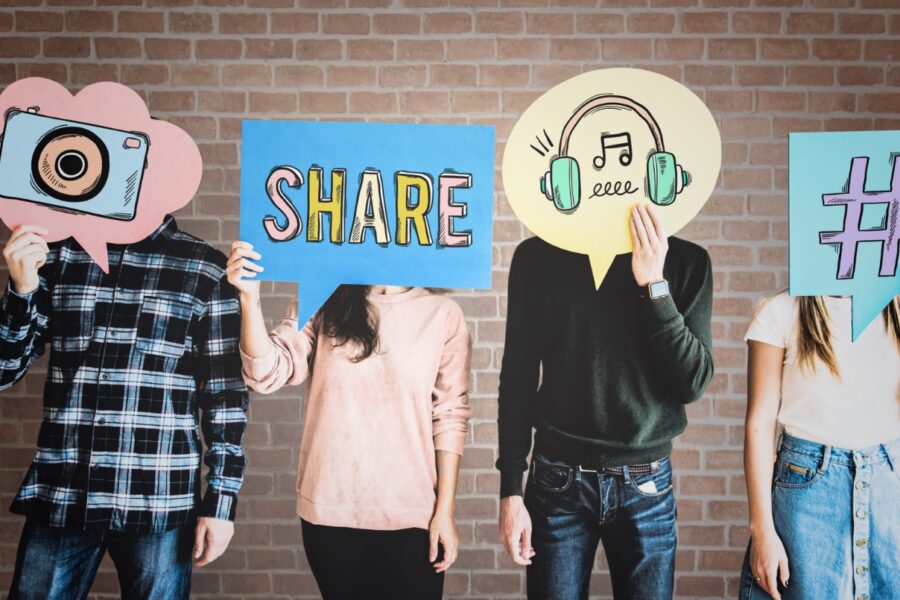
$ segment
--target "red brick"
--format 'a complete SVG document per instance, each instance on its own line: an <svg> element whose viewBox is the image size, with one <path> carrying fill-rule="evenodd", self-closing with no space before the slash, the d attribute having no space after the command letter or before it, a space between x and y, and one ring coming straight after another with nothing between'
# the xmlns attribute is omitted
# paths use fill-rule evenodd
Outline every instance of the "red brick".
<svg viewBox="0 0 900 600"><path fill-rule="evenodd" d="M839 29L840 33L853 34L875 34L886 32L885 20L885 16L880 14L864 14L846 13L839 16Z"/></svg>
<svg viewBox="0 0 900 600"><path fill-rule="evenodd" d="M298 100L299 102L299 111L303 113L346 113L348 101L346 92L300 92Z"/></svg>
<svg viewBox="0 0 900 600"><path fill-rule="evenodd" d="M388 40L368 39L352 39L347 42L347 57L352 60L390 60L394 58L394 43Z"/></svg>
<svg viewBox="0 0 900 600"><path fill-rule="evenodd" d="M425 15L424 22L424 32L430 34L435 33L467 33L471 32L473 27L472 18L468 13L430 13Z"/></svg>
<svg viewBox="0 0 900 600"><path fill-rule="evenodd" d="M397 60L402 61L438 61L444 59L444 47L441 42L433 40L401 40L397 42Z"/></svg>
<svg viewBox="0 0 900 600"><path fill-rule="evenodd" d="M91 42L89 38L73 37L47 37L43 39L43 50L44 56L51 58L82 58L91 56Z"/></svg>
<svg viewBox="0 0 900 600"><path fill-rule="evenodd" d="M733 68L729 66L686 65L685 70L685 82L690 85L731 85L733 81Z"/></svg>
<svg viewBox="0 0 900 600"><path fill-rule="evenodd" d="M219 32L234 35L251 35L265 33L268 28L268 20L265 14L257 13L226 13L224 12L219 14ZM279 20L276 16L272 21ZM170 14L169 18L171 23L172 16Z"/></svg>
<svg viewBox="0 0 900 600"><path fill-rule="evenodd" d="M719 33L727 31L728 27L728 14L725 12L685 12L680 14L679 19L681 31L684 33Z"/></svg>
<svg viewBox="0 0 900 600"><path fill-rule="evenodd" d="M114 81L118 79L118 66L114 64L81 64L77 63L72 65L72 82L79 85L86 85L97 82L104 81Z"/></svg>
<svg viewBox="0 0 900 600"><path fill-rule="evenodd" d="M787 84L806 87L811 86L829 86L833 85L834 79L834 67L829 66L807 65L792 65L787 68Z"/></svg>
<svg viewBox="0 0 900 600"><path fill-rule="evenodd" d="M524 32L525 22L525 17L524 13L518 12L478 12L475 16L475 32L485 34L497 34L510 35Z"/></svg>
<svg viewBox="0 0 900 600"><path fill-rule="evenodd" d="M556 39L550 40L549 56L551 60L594 61L599 58L600 42L594 39L576 39L569 38L565 39ZM647 50L649 55L649 46Z"/></svg>
<svg viewBox="0 0 900 600"><path fill-rule="evenodd" d="M528 13L526 16L526 29L529 34L538 35L566 35L574 33L574 29L576 20L579 22L588 15L578 15L578 20L570 13Z"/></svg>
<svg viewBox="0 0 900 600"><path fill-rule="evenodd" d="M164 65L146 64L125 64L121 66L121 82L125 84L160 84L166 82L169 76L168 68Z"/></svg>
<svg viewBox="0 0 900 600"><path fill-rule="evenodd" d="M364 14L324 14L323 32L327 34L352 35L365 35L369 33L370 29L370 23L368 15Z"/></svg>
<svg viewBox="0 0 900 600"><path fill-rule="evenodd" d="M655 58L662 60L697 60L702 59L704 51L704 40L695 38L686 38L682 39L659 39L655 41Z"/></svg>
<svg viewBox="0 0 900 600"><path fill-rule="evenodd" d="M337 40L302 39L297 41L295 51L295 55L298 60L338 60L342 57L343 48L341 42ZM352 55L347 56L352 59L356 59L360 57ZM389 46L390 42L384 42Z"/></svg>
<svg viewBox="0 0 900 600"><path fill-rule="evenodd" d="M816 39L813 43L813 57L824 60L858 60L861 56L861 49L862 45L859 40L851 39Z"/></svg>
<svg viewBox="0 0 900 600"><path fill-rule="evenodd" d="M168 14L169 29L171 33L206 33L211 32L213 28L211 15L208 13L202 13L172 12ZM221 15L220 19L229 16L227 15Z"/></svg>
<svg viewBox="0 0 900 600"><path fill-rule="evenodd" d="M251 65L226 65L222 67L222 82L224 85L237 86L266 86L271 84L272 80L272 71L270 67L266 65Z"/></svg>
<svg viewBox="0 0 900 600"><path fill-rule="evenodd" d="M732 26L735 33L743 34L746 33L762 33L777 34L781 32L782 17L781 13L775 12L738 12L733 15L732 20Z"/></svg>
<svg viewBox="0 0 900 600"><path fill-rule="evenodd" d="M324 84L324 74L320 67L308 65L281 65L276 67L275 76L275 81L277 86L282 87L287 86L292 87L315 86Z"/></svg>
<svg viewBox="0 0 900 600"><path fill-rule="evenodd" d="M376 68L365 66L328 66L326 70L326 79L328 87L370 87L375 84L376 76Z"/></svg>
<svg viewBox="0 0 900 600"><path fill-rule="evenodd" d="M249 38L245 40L245 54L246 58L255 59L276 59L293 58L294 52L294 45L291 39L251 39Z"/></svg>
<svg viewBox="0 0 900 600"><path fill-rule="evenodd" d="M150 38L144 40L144 46L147 58L154 60L171 60L188 59L191 55L191 45L190 41L186 40L162 38ZM198 44L203 42L201 40Z"/></svg>
<svg viewBox="0 0 900 600"><path fill-rule="evenodd" d="M675 18L674 14L651 12L647 13L634 13L629 15L627 21L627 28L629 32L638 33L670 33L674 31L675 27Z"/></svg>
<svg viewBox="0 0 900 600"><path fill-rule="evenodd" d="M708 55L711 60L754 60L756 57L756 43L755 39L739 39L730 38L726 39L713 39L708 41Z"/></svg>
<svg viewBox="0 0 900 600"><path fill-rule="evenodd" d="M865 112L888 113L892 113L896 114L900 109L900 92L893 92L891 93L868 93L863 95L860 102L860 109Z"/></svg>
<svg viewBox="0 0 900 600"><path fill-rule="evenodd" d="M63 14L58 12L34 11L16 11L15 16L15 30L22 33L29 32L57 32L62 31L64 24Z"/></svg>
<svg viewBox="0 0 900 600"><path fill-rule="evenodd" d="M402 14L377 14L373 16L373 26L375 33L379 33L397 35L418 34L421 30L421 15L410 13L404 13Z"/></svg>
<svg viewBox="0 0 900 600"><path fill-rule="evenodd" d="M615 34L624 32L625 28L625 20L623 14L609 13L601 14L586 14L580 15L576 22L577 31L580 33L605 34Z"/></svg>
<svg viewBox="0 0 900 600"><path fill-rule="evenodd" d="M868 61L896 61L900 60L900 40L878 40L868 39L865 43L864 59Z"/></svg>
<svg viewBox="0 0 900 600"><path fill-rule="evenodd" d="M780 66L766 66L742 65L737 68L737 84L743 86L777 86L782 85L784 78L784 67Z"/></svg>
<svg viewBox="0 0 900 600"><path fill-rule="evenodd" d="M113 15L110 11L87 10L71 10L66 12L66 30L70 32L106 32L113 31L114 25L114 20Z"/></svg>
<svg viewBox="0 0 900 600"><path fill-rule="evenodd" d="M153 33L162 33L165 28L165 18L164 14L158 12L140 11L119 11L117 18L117 29L119 32L138 33L148 32Z"/></svg>
<svg viewBox="0 0 900 600"><path fill-rule="evenodd" d="M273 34L315 33L318 29L318 15L314 13L270 13L271 29Z"/></svg>
<svg viewBox="0 0 900 600"><path fill-rule="evenodd" d="M612 60L616 61L627 60L635 60L650 59L652 55L652 51L651 40L645 39L610 39L602 40L601 51L604 60Z"/></svg>
<svg viewBox="0 0 900 600"><path fill-rule="evenodd" d="M761 58L767 60L786 60L790 61L801 60L806 60L809 56L809 45L806 40L792 39L788 39L766 38L761 40L760 51Z"/></svg>
<svg viewBox="0 0 900 600"><path fill-rule="evenodd" d="M127 58L141 58L142 54L142 50L140 40L135 38L94 38L94 45L97 59Z"/></svg>
<svg viewBox="0 0 900 600"><path fill-rule="evenodd" d="M788 16L787 21L787 34L823 34L832 33L835 28L835 19L834 14L823 13L819 12L807 12L803 13L793 13Z"/></svg>
<svg viewBox="0 0 900 600"><path fill-rule="evenodd" d="M393 93L365 92L352 92L350 96L349 110L354 113L396 113L398 106L397 95Z"/></svg>
<svg viewBox="0 0 900 600"><path fill-rule="evenodd" d="M855 66L842 66L837 68L837 81L840 86L870 86L880 84L884 82L884 71L881 67Z"/></svg>

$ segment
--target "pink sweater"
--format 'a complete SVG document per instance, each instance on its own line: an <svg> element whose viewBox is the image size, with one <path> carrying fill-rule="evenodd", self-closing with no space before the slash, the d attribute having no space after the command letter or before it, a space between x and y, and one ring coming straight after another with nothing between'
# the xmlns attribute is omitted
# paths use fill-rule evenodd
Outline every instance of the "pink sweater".
<svg viewBox="0 0 900 600"><path fill-rule="evenodd" d="M434 511L437 479L435 453L437 449L462 454L471 411L467 396L471 349L470 337L462 311L454 301L420 288L413 288L403 293L383 295L369 294L369 298L379 317L379 346L371 356L355 364L350 360L357 350L353 343L339 346L308 323L298 331L295 308L270 334L274 351L260 358L243 357L244 378L251 389L268 394L286 385L299 385L311 374L300 449L297 485L297 512L304 520L321 525L380 530L428 527Z"/></svg>

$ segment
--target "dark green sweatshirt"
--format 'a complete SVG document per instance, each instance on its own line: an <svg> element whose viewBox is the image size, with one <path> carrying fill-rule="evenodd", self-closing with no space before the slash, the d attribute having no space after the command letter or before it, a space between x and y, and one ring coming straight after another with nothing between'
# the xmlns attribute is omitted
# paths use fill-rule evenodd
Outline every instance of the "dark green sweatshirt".
<svg viewBox="0 0 900 600"><path fill-rule="evenodd" d="M685 405L699 399L713 375L711 331L712 277L709 254L698 245L672 237L663 272L669 283L671 296L653 300L633 279L630 254L617 255L599 289L595 290L587 256L558 249L535 237L525 241L516 249L509 273L507 328L499 391L499 468L501 472L501 496L520 495L534 428L536 450L549 458L589 468L631 465L659 460L671 451L671 440L687 427Z"/></svg>

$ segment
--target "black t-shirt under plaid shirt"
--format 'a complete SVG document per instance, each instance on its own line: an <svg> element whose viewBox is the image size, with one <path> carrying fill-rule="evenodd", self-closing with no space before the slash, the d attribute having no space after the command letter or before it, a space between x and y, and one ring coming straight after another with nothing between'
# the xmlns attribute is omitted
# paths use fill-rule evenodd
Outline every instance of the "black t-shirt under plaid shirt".
<svg viewBox="0 0 900 600"><path fill-rule="evenodd" d="M245 464L241 441L247 419L248 392L242 379L239 349L240 314L236 294L225 278L225 255L179 229L171 216L151 236L129 246L109 246L109 273L105 273L72 239L52 245L47 262L40 270L40 288L26 296L18 296L9 285L0 305L0 390L15 384L50 343L50 364L44 391L44 405L35 458L12 505L12 512L22 513L46 525L81 529L96 528L138 533L163 531L192 522L197 515L233 520ZM209 468L205 495L200 499L200 422L207 448L204 459Z"/></svg>

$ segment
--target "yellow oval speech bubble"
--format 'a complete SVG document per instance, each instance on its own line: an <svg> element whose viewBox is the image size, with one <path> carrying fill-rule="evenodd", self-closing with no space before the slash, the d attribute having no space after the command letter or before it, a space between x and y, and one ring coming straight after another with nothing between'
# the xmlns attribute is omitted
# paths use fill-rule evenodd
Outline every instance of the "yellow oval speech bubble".
<svg viewBox="0 0 900 600"><path fill-rule="evenodd" d="M713 192L721 165L721 138L713 116L703 102L685 86L663 75L638 69L612 68L583 73L555 86L532 103L513 128L504 151L502 173L505 193L518 218L534 233L554 246L589 256L595 284L598 288L615 256L633 250L628 221L635 204L654 204L668 234L676 233L696 215Z"/></svg>

